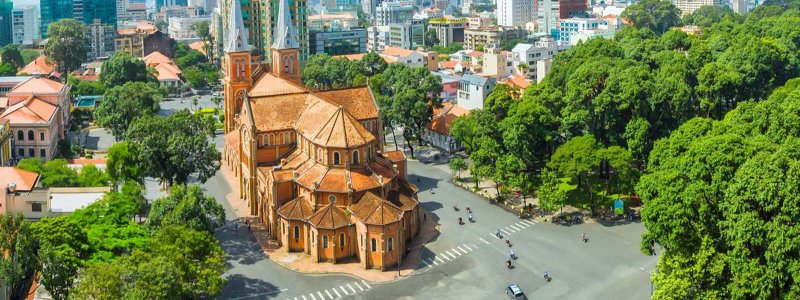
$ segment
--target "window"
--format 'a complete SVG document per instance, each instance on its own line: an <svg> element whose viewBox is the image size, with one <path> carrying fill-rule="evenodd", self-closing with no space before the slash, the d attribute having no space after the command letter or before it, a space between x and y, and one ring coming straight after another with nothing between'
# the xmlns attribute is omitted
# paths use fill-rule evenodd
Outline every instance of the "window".
<svg viewBox="0 0 800 300"><path fill-rule="evenodd" d="M340 235L340 249L344 250L345 242L345 236L342 232Z"/></svg>
<svg viewBox="0 0 800 300"><path fill-rule="evenodd" d="M389 251L393 251L393 239L391 236L388 240L388 249Z"/></svg>
<svg viewBox="0 0 800 300"><path fill-rule="evenodd" d="M45 134L42 130L42 132L40 132L40 140L43 141L45 140Z"/></svg>
<svg viewBox="0 0 800 300"><path fill-rule="evenodd" d="M23 131L19 130L17 136L17 140L19 141L23 141L24 139L24 135Z"/></svg>
<svg viewBox="0 0 800 300"><path fill-rule="evenodd" d="M317 157L320 161L321 159L322 161L323 155L322 149L317 149Z"/></svg>
<svg viewBox="0 0 800 300"><path fill-rule="evenodd" d="M24 149L18 149L18 156L20 157L24 157Z"/></svg>
<svg viewBox="0 0 800 300"><path fill-rule="evenodd" d="M264 137L264 146L268 146L270 145L270 141L272 136L272 134L270 134Z"/></svg>
<svg viewBox="0 0 800 300"><path fill-rule="evenodd" d="M333 155L333 160L334 160L333 164L335 165L339 165L340 163L340 156L338 152L334 152Z"/></svg>
<svg viewBox="0 0 800 300"><path fill-rule="evenodd" d="M370 159L372 158L372 146L368 146L367 151L367 158Z"/></svg>
<svg viewBox="0 0 800 300"><path fill-rule="evenodd" d="M32 212L42 212L42 204L40 203L33 203L32 202L31 207Z"/></svg>
<svg viewBox="0 0 800 300"><path fill-rule="evenodd" d="M356 150L355 150L352 155L352 163L355 164L359 164L359 152Z"/></svg>
<svg viewBox="0 0 800 300"><path fill-rule="evenodd" d="M29 148L28 151L28 157L35 157L35 152L33 148Z"/></svg>
<svg viewBox="0 0 800 300"><path fill-rule="evenodd" d="M295 225L294 228L294 236L295 242L299 242L299 226Z"/></svg>
<svg viewBox="0 0 800 300"><path fill-rule="evenodd" d="M285 134L284 132L284 143L286 144L290 143L291 139L290 137L290 133L286 132Z"/></svg>
<svg viewBox="0 0 800 300"><path fill-rule="evenodd" d="M44 149L40 149L40 156L41 158L45 158L46 156L46 150Z"/></svg>
<svg viewBox="0 0 800 300"><path fill-rule="evenodd" d="M376 247L377 247L376 243L376 239L374 238L372 238L371 241L371 250L372 252L376 252Z"/></svg>
<svg viewBox="0 0 800 300"><path fill-rule="evenodd" d="M327 235L323 235L323 248L328 248L328 237Z"/></svg>
<svg viewBox="0 0 800 300"><path fill-rule="evenodd" d="M34 141L33 140L35 139L34 134L35 133L31 130L29 130L28 133L28 140Z"/></svg>
<svg viewBox="0 0 800 300"><path fill-rule="evenodd" d="M330 203L335 203L336 201L336 196L334 195L330 195L329 198L328 197Z"/></svg>

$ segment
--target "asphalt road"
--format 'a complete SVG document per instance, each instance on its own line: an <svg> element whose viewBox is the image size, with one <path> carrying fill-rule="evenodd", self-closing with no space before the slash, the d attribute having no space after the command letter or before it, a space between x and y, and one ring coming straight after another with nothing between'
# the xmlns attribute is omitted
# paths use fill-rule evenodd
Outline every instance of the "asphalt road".
<svg viewBox="0 0 800 300"><path fill-rule="evenodd" d="M449 182L449 175L438 166L409 161L410 179L421 188L419 196L421 204L432 213L431 217L439 221L441 234L423 249L423 263L415 273L394 282L379 284L344 275L307 275L288 270L271 261L262 254L254 238L241 226L236 229L235 214L224 199L230 188L219 173L204 184L206 191L223 203L229 223L216 234L227 254L229 269L224 276L229 280L219 299L293 299L316 300L341 298L360 299L502 299L506 284L517 283L532 299L648 299L650 292L649 272L655 264L656 258L642 255L638 249L643 226L637 223L612 226L585 224L570 226L543 224L519 220L516 216ZM459 226L456 219L460 216L467 220L464 208L467 204L471 207L476 222ZM505 265L510 249L514 249L518 257L514 262L515 268L508 270ZM512 243L513 247L509 248L504 241L493 236L498 227ZM544 282L542 275L545 270L554 278L550 283ZM580 235L585 232L589 240L587 244L580 241ZM458 213L451 207L456 202L461 209ZM221 136L217 136L218 146L222 141Z"/></svg>

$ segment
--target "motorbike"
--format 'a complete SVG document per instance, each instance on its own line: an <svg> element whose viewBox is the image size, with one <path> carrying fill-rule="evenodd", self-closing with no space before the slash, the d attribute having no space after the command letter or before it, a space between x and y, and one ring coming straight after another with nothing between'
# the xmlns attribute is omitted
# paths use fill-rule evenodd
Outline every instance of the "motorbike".
<svg viewBox="0 0 800 300"><path fill-rule="evenodd" d="M513 268L511 260L507 260L507 268L511 269Z"/></svg>
<svg viewBox="0 0 800 300"><path fill-rule="evenodd" d="M466 210L467 212L471 213L472 212L470 207L468 206L467 205Z"/></svg>
<svg viewBox="0 0 800 300"><path fill-rule="evenodd" d="M458 209L457 205L453 205L454 212L455 211L459 211L459 207Z"/></svg>
<svg viewBox="0 0 800 300"><path fill-rule="evenodd" d="M512 243L511 245L510 240L506 239L506 243L508 247L512 247Z"/></svg>
<svg viewBox="0 0 800 300"><path fill-rule="evenodd" d="M468 218L468 219L471 223L475 221L474 220L472 216L470 215Z"/></svg>
<svg viewBox="0 0 800 300"><path fill-rule="evenodd" d="M464 225L464 223L462 219L462 217L461 219L459 216L458 221L460 225Z"/></svg>
<svg viewBox="0 0 800 300"><path fill-rule="evenodd" d="M544 279L546 282L550 282L552 278L551 278L547 272L545 272L544 275Z"/></svg>

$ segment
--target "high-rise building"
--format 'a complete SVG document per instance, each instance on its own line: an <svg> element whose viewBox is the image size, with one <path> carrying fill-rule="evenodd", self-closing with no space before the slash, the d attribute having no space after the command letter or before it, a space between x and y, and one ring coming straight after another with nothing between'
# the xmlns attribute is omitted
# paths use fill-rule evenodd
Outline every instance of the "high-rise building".
<svg viewBox="0 0 800 300"><path fill-rule="evenodd" d="M188 0L155 0L155 6L156 12L157 12L161 11L162 7L188 6Z"/></svg>
<svg viewBox="0 0 800 300"><path fill-rule="evenodd" d="M42 38L46 38L47 30L47 26L51 23L57 22L62 19L67 18L73 18L83 23L88 27L92 27L97 19L101 24L110 25L116 28L117 18L117 0L40 0L41 27Z"/></svg>
<svg viewBox="0 0 800 300"><path fill-rule="evenodd" d="M497 8L495 12L497 20L497 24L501 26L524 26L534 18L535 6L534 0L497 0Z"/></svg>
<svg viewBox="0 0 800 300"><path fill-rule="evenodd" d="M378 26L388 25L394 23L400 23L413 18L415 8L413 2L393 1L389 2L385 2L376 8L375 15L375 24Z"/></svg>
<svg viewBox="0 0 800 300"><path fill-rule="evenodd" d="M558 10L558 15L560 19L564 19L578 17L584 17L587 13L588 8L586 0L559 0L557 8Z"/></svg>
<svg viewBox="0 0 800 300"><path fill-rule="evenodd" d="M104 23L97 19L88 26L88 33L90 45L88 54L87 55L87 59L98 59L111 57L115 51L115 40L116 34L115 25Z"/></svg>
<svg viewBox="0 0 800 300"><path fill-rule="evenodd" d="M559 0L538 0L538 5L536 10L538 27L540 32L548 34L554 37L558 35L558 30L557 26L559 17Z"/></svg>
<svg viewBox="0 0 800 300"><path fill-rule="evenodd" d="M220 40L227 37L218 35L228 31L231 7L234 3L239 5L239 9L243 20L243 25L247 30L249 34L249 42L259 54L262 54L261 59L265 61L271 61L273 33L277 23L276 21L280 0L223 0L219 18L222 22L222 30L215 30L219 34L215 37ZM289 7L290 19L293 22L298 34L297 39L299 46L300 63L302 64L308 59L309 53L308 2L305 0L288 0Z"/></svg>
<svg viewBox="0 0 800 300"><path fill-rule="evenodd" d="M464 41L464 32L468 22L466 18L456 18L448 16L443 17L445 18L428 19L428 28L435 30L440 46L447 47L454 43L459 42L459 43Z"/></svg>
<svg viewBox="0 0 800 300"><path fill-rule="evenodd" d="M680 9L683 15L688 15L693 13L694 11L703 6L718 6L727 5L727 1L719 0L672 0L672 3L679 9Z"/></svg>
<svg viewBox="0 0 800 300"><path fill-rule="evenodd" d="M0 0L0 47L4 46L8 44L12 43L12 19L13 3L9 0Z"/></svg>
<svg viewBox="0 0 800 300"><path fill-rule="evenodd" d="M12 29L13 35L12 39L14 44L33 44L33 41L40 38L40 27L38 15L39 11L36 6L25 6L27 7L14 9L12 13Z"/></svg>

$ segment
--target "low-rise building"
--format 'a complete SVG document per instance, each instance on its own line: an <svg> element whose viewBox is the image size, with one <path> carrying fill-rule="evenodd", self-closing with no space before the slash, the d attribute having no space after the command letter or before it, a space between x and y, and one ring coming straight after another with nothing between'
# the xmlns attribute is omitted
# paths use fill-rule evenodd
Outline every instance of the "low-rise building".
<svg viewBox="0 0 800 300"><path fill-rule="evenodd" d="M570 42L572 36L577 34L583 31L589 30L604 29L608 29L608 21L603 19L591 18L570 18L568 19L560 19L558 28L559 30L559 41Z"/></svg>
<svg viewBox="0 0 800 300"><path fill-rule="evenodd" d="M549 36L542 37L533 44L518 44L512 49L513 57L513 66L521 72L524 72L530 74L535 74L536 62L542 60L552 58L557 53L568 48L568 46L559 44L559 43ZM523 64L526 68L520 68Z"/></svg>
<svg viewBox="0 0 800 300"><path fill-rule="evenodd" d="M75 188L49 188L41 186L41 176L37 173L23 170L12 167L0 167L0 214L13 214L20 213L27 219L36 220L46 217L53 217L68 214L95 202L103 197L105 193L111 191L111 187Z"/></svg>
<svg viewBox="0 0 800 300"><path fill-rule="evenodd" d="M168 87L178 87L183 85L182 70L176 65L172 59L159 52L154 52L142 58L144 61L147 67L151 67L155 69L159 82Z"/></svg>
<svg viewBox="0 0 800 300"><path fill-rule="evenodd" d="M12 137L11 139L12 132L10 126L10 122L6 119L0 118L0 166L6 166L11 164L11 160L13 156L12 152L11 143Z"/></svg>
<svg viewBox="0 0 800 300"><path fill-rule="evenodd" d="M27 80L18 84L6 94L6 101L5 106L0 113L0 118L8 120L13 140L12 155L15 159L34 157L44 160L49 160L55 156L59 140L64 138L65 132L69 129L70 111L69 93L71 86L46 78L32 77Z"/></svg>
<svg viewBox="0 0 800 300"><path fill-rule="evenodd" d="M48 61L46 57L42 55L32 61L18 71L17 76L34 75L49 77L60 77L57 67L54 63Z"/></svg>
<svg viewBox="0 0 800 300"><path fill-rule="evenodd" d="M475 50L481 46L494 45L499 45L502 41L521 37L525 36L526 32L515 27L495 26L497 27L490 27L465 29L464 34L464 41L463 48L466 49Z"/></svg>
<svg viewBox="0 0 800 300"><path fill-rule="evenodd" d="M421 53L411 50L390 46L384 49L381 53L382 56L387 57L394 61L405 65L412 68L421 67L427 67L427 62L425 58Z"/></svg>
<svg viewBox="0 0 800 300"><path fill-rule="evenodd" d="M452 154L464 148L450 133L450 129L454 120L459 117L468 115L470 111L452 103L443 103L441 108L435 109L431 122L425 127L422 137L423 141L429 143L433 146L449 154Z"/></svg>
<svg viewBox="0 0 800 300"><path fill-rule="evenodd" d="M154 52L159 52L169 57L174 57L174 40L164 33L154 28L144 27L131 28L118 29L115 41L115 51L128 53L135 57L144 57Z"/></svg>
<svg viewBox="0 0 800 300"><path fill-rule="evenodd" d="M486 49L488 50L483 54L482 63L482 75L489 77L493 77L499 79L505 78L511 75L513 70L513 55L512 53L493 46Z"/></svg>
<svg viewBox="0 0 800 300"><path fill-rule="evenodd" d="M464 43L464 38L465 28L468 22L467 18L458 18L447 16L443 18L429 19L428 22L428 28L433 29L436 33L440 46L447 47L454 43Z"/></svg>
<svg viewBox="0 0 800 300"><path fill-rule="evenodd" d="M490 13L481 13L480 15L476 16L467 17L468 24L468 28L475 29L480 28L484 28L494 26L493 21L494 16Z"/></svg>
<svg viewBox="0 0 800 300"><path fill-rule="evenodd" d="M389 46L407 49L415 49L423 45L425 26L423 22L415 20L409 20L408 22L400 23L396 23L384 26L372 26L367 29L367 50L379 52Z"/></svg>
<svg viewBox="0 0 800 300"><path fill-rule="evenodd" d="M476 75L466 74L461 77L459 89L455 105L456 104L468 110L477 109L483 109L485 100L491 92L496 84L496 80L493 78L488 78Z"/></svg>
<svg viewBox="0 0 800 300"><path fill-rule="evenodd" d="M441 78L442 86L442 91L439 98L446 102L454 102L458 93L458 89L460 85L460 78L444 71L437 71L435 72L431 72L432 74Z"/></svg>
<svg viewBox="0 0 800 300"><path fill-rule="evenodd" d="M208 17L172 17L168 18L168 33L170 37L176 40L181 41L191 41L199 39L196 32L192 29L192 25L199 22L205 21L210 22L211 19Z"/></svg>
<svg viewBox="0 0 800 300"><path fill-rule="evenodd" d="M88 48L87 59L91 60L108 58L114 55L115 49L115 42L116 32L114 24L108 24L100 22L97 18L92 24L88 26L89 46Z"/></svg>

